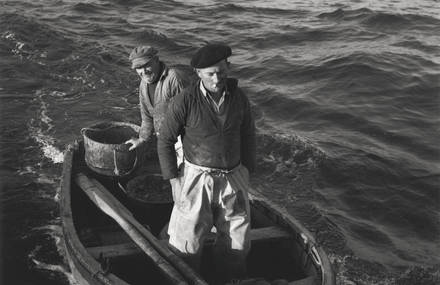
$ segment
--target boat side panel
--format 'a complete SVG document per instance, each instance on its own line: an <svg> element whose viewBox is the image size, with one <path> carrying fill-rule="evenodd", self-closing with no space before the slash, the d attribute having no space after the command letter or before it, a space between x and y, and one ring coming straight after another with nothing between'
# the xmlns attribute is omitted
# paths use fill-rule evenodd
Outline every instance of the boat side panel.
<svg viewBox="0 0 440 285"><path fill-rule="evenodd" d="M270 221L292 232L297 253L301 258L303 267L308 276L317 276L321 281L319 284L324 285L332 285L336 284L334 272L327 255L323 249L319 246L310 232L298 221L284 210L269 201L254 190L251 189L250 194L250 201L255 211L260 212L260 216L264 216L268 217L265 222L266 226Z"/></svg>
<svg viewBox="0 0 440 285"><path fill-rule="evenodd" d="M72 174L74 161L76 157L75 153L79 151L79 146L77 142L68 146L65 153L61 186L61 211L62 223L65 247L66 252L73 275L82 280L76 280L82 284L114 284L129 285L112 274L103 275L99 263L88 253L79 239L73 222L72 213L71 195L72 193Z"/></svg>

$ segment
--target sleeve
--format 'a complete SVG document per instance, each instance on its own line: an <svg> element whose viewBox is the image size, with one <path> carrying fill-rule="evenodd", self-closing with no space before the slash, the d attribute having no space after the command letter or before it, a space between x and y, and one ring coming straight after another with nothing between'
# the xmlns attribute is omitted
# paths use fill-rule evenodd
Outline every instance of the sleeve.
<svg viewBox="0 0 440 285"><path fill-rule="evenodd" d="M158 155L162 173L163 179L170 179L178 176L177 161L174 145L177 141L177 137L183 133L186 117L185 95L181 96L178 96L171 100L158 138Z"/></svg>
<svg viewBox="0 0 440 285"><path fill-rule="evenodd" d="M172 74L170 82L169 81L170 87L170 92L167 94L169 99L175 96L183 91L189 84L189 79L187 75L184 72L174 68L170 69L171 75Z"/></svg>
<svg viewBox="0 0 440 285"><path fill-rule="evenodd" d="M250 103L246 95L242 94L243 95L244 109L244 116L241 127L241 161L244 166L248 169L250 173L254 172L256 167L256 131L255 124L251 108Z"/></svg>
<svg viewBox="0 0 440 285"><path fill-rule="evenodd" d="M150 138L153 131L153 118L148 109L146 101L148 96L144 87L143 89L142 82L139 88L139 99L141 118L142 121L139 133L139 137L143 139L144 141L148 141Z"/></svg>

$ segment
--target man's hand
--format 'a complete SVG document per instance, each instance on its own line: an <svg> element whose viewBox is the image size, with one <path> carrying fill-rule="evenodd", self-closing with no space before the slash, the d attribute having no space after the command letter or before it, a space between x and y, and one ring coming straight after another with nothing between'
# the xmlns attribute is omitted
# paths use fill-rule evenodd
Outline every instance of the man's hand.
<svg viewBox="0 0 440 285"><path fill-rule="evenodd" d="M130 146L129 151L133 150L139 147L146 142L145 141L145 140L141 138L131 138L131 139L125 142L125 144L131 144L131 148Z"/></svg>

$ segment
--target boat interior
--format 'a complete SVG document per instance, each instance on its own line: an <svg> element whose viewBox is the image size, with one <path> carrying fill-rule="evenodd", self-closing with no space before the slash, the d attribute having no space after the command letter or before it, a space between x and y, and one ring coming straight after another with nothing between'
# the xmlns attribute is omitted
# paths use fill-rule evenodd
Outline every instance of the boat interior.
<svg viewBox="0 0 440 285"><path fill-rule="evenodd" d="M247 259L248 279L257 279L262 278L270 283L276 280L282 280L282 284L297 285L320 284L320 271L304 244L303 237L291 227L283 216L267 207L263 200L251 199L251 250ZM149 257L134 243L126 232L110 217L101 211L72 179L71 184L71 208L75 231L81 244L101 265L102 271L112 273L129 284L145 284L146 277L149 281L148 284L167 284L167 280L164 275ZM124 186L130 178L121 178L109 177L97 174L87 168L80 149L73 158L72 172L76 173L80 172L96 179L124 205L142 225L150 231L165 248L167 244L166 228L172 209L172 203L147 203L130 198L125 191ZM220 277L215 274L214 258L212 249L215 245L215 232L207 238L203 249L201 276L210 284L219 284ZM159 173L159 164L150 162L147 166L142 168L141 172Z"/></svg>

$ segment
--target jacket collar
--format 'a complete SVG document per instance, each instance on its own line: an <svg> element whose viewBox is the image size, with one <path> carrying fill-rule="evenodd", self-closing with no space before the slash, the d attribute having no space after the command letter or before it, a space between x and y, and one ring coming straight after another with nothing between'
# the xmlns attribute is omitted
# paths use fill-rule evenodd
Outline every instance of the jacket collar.
<svg viewBox="0 0 440 285"><path fill-rule="evenodd" d="M168 75L169 69L167 65L161 61L160 62L160 63L163 69L161 74L159 78L159 81L165 80L163 79Z"/></svg>

